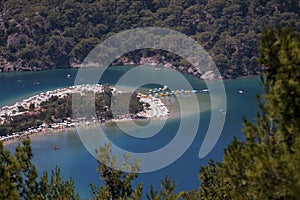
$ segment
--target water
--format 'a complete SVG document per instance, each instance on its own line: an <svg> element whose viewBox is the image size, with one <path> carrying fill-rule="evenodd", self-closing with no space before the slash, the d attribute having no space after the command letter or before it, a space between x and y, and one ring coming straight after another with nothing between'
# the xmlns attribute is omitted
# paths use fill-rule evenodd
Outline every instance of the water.
<svg viewBox="0 0 300 200"><path fill-rule="evenodd" d="M256 93L262 93L258 77L250 77L233 80L224 80L227 97L227 109L225 125L220 138L211 152L203 159L198 158L199 149L201 145L210 120L209 99L206 95L198 95L201 111L202 109L198 133L192 144L184 154L180 158L170 165L160 170L148 173L140 174L136 182L142 182L144 187L144 192L148 194L151 183L158 189L161 181L167 175L177 182L177 190L195 189L199 187L198 173L200 166L206 165L211 158L221 162L223 155L223 150L232 139L234 135L242 139L241 130L244 116L253 121L257 111ZM82 199L89 196L89 190L88 183L91 182L97 185L102 184L96 171L97 163L93 156L87 151L76 132L77 131L67 131L57 134L45 135L32 139L32 145L34 154L33 163L36 164L40 173L54 169L56 165L60 166L63 179L74 178L76 189L80 194ZM0 106L9 105L26 97L51 89L69 86L73 85L77 71L74 69L61 69L39 72L30 72L4 73L0 74ZM160 148L167 144L175 136L180 119L167 120L163 130L156 136L148 140L135 139L126 135L115 125L108 125L104 127L106 133L115 144L125 149L138 152L146 152ZM108 69L100 83L109 83L113 84L131 67L115 67ZM205 82L186 76L195 89L205 88ZM9 144L6 148L13 150L16 144ZM54 146L60 146L61 150L55 151L51 148ZM70 79L65 78L68 74L72 75ZM243 90L244 94L240 94L238 90ZM165 73L163 70L155 73ZM186 132L187 136L192 133Z"/></svg>

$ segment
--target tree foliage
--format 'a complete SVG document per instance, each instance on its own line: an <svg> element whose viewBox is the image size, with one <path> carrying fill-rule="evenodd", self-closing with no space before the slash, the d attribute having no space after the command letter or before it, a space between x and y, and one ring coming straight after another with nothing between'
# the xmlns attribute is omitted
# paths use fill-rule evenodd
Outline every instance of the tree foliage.
<svg viewBox="0 0 300 200"><path fill-rule="evenodd" d="M138 158L132 160L129 155L123 155L123 160L121 161L117 156L112 154L112 143L108 143L96 150L98 165L97 171L99 172L100 178L104 184L102 184L98 187L90 183L91 191L94 200L100 200L139 200L143 199L143 187L142 183L136 183L132 182L138 177L139 168L140 164ZM167 177L161 181L161 188L160 192L151 185L150 189L150 193L145 196L149 200L177 200L184 199L186 192L184 191L178 193L177 194L175 190L176 186L176 182L172 182L170 178Z"/></svg>
<svg viewBox="0 0 300 200"><path fill-rule="evenodd" d="M235 138L225 150L224 159L222 163L214 163L212 160L206 167L202 167L200 171L200 179L202 183L199 193L202 199L234 199L300 199L300 164L300 126L299 122L300 118L299 112L300 104L300 33L295 33L293 28L279 28L275 30L272 28L267 28L263 33L259 53L259 61L264 65L264 73L262 77L262 82L264 86L265 95L259 96L259 104L261 109L258 114L256 123L252 123L246 120L243 131L245 136L245 141L239 141Z"/></svg>
<svg viewBox="0 0 300 200"><path fill-rule="evenodd" d="M0 142L0 199L14 200L19 199L37 199L35 200L54 199L68 200L71 199L79 199L78 195L75 191L74 184L73 180L63 181L60 175L60 171L58 167L52 173L50 180L49 180L47 171L39 180L36 167L32 164L31 160L33 156L32 151L29 140L25 140L16 147L15 154L13 155L7 150L5 150L2 142Z"/></svg>
<svg viewBox="0 0 300 200"><path fill-rule="evenodd" d="M176 186L176 182L172 182L170 178L168 177L164 177L166 178L161 181L161 190L159 193L151 184L150 189L150 193L146 196L148 200L176 200L183 199L184 196L185 198L186 192L184 191L177 193L175 191Z"/></svg>
<svg viewBox="0 0 300 200"><path fill-rule="evenodd" d="M90 184L92 190L91 194L93 195L93 199L97 200L101 200L108 199L106 200L129 199L135 199L133 200L141 199L142 193L142 186L139 182L135 189L132 185L132 181L137 178L139 169L139 162L136 158L132 163L129 162L130 156L125 154L122 162L119 166L120 161L116 155L112 155L111 143L109 143L104 146L96 150L98 165L97 171L100 173L101 179L104 183L104 185L101 185L98 189L95 185Z"/></svg>
<svg viewBox="0 0 300 200"><path fill-rule="evenodd" d="M244 75L250 75L259 73L261 69L256 60L260 36L265 25L273 26L279 24L285 25L294 24L300 30L299 16L299 0L280 1L276 0L264 1L241 0L227 1L217 0L185 1L131 0L99 1L93 0L85 1L65 0L61 1L55 0L50 3L45 0L39 1L35 0L31 1L26 0L21 2L14 0L6 0L0 2L0 31L0 47L1 51L0 60L0 70L8 71L13 70L39 70L47 68L54 68L76 66L83 61L93 47L108 37L125 30L139 27L154 26L169 28L179 31L197 40L213 57L223 77L228 78ZM164 57L173 63L175 67L180 67L180 59L174 59L164 52L156 51L155 54L148 53L144 51L132 52L125 56L129 59L125 63L118 59L114 64L139 63L142 55L154 56L161 55L155 58L161 61Z"/></svg>

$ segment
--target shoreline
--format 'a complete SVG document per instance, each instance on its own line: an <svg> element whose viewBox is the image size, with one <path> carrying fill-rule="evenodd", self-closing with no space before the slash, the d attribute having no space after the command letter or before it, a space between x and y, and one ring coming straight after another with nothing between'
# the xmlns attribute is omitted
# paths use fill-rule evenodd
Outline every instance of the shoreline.
<svg viewBox="0 0 300 200"><path fill-rule="evenodd" d="M108 119L104 121L92 120L94 121L79 121L75 123L73 122L53 124L51 125L56 125L50 128L37 128L30 131L23 131L21 135L17 134L18 135L12 135L9 139L5 140L1 140L4 145L19 142L26 138L34 138L48 134L58 134L63 132L75 130L77 128L82 127L86 127L98 125L103 126L115 124L119 122L133 121L138 122L144 122L152 120L172 120L177 119L181 117L180 105L178 101L174 97L170 96L164 96L159 98L151 97L142 97L141 100L142 102L145 99L152 101L152 109L142 111L144 116L139 116L137 113L134 118L129 115L126 115L121 118L114 119ZM155 114L154 116L145 112L154 110L159 112L154 112ZM156 108L153 108L153 104L157 106Z"/></svg>
<svg viewBox="0 0 300 200"><path fill-rule="evenodd" d="M20 138L15 138L5 141L1 141L5 147L5 145L7 145L17 143L19 143L26 139L30 139L36 138L47 135L51 136L52 135L56 134L60 134L68 132L77 130L77 128L86 128L92 126L108 126L113 124L117 124L119 122L126 122L130 121L139 122L143 122L153 120L160 120L163 118L163 119L172 120L177 119L179 116L174 113L175 114L170 114L167 118L160 117L162 118L134 118L112 119L101 123L99 122L86 124L82 124L74 127L70 127L58 129L52 129L47 131L43 131L36 133L28 134Z"/></svg>
<svg viewBox="0 0 300 200"><path fill-rule="evenodd" d="M74 128L84 126L88 126L93 124L97 124L104 125L120 121L143 121L157 119L172 119L180 117L180 110L174 111L171 105L170 100L171 97L165 97L166 93L170 94L164 90L162 95L157 95L160 93L156 93L157 96L163 96L157 98L151 96L155 94L151 92L149 88L149 95L139 94L146 97L141 97L140 101L143 102L152 103L152 113L144 110L142 114L135 118L136 117L131 118L127 115L122 116L120 119L107 119L103 122L96 119L91 120L93 121L85 120L81 121L76 119L69 121L65 121L58 123L52 123L48 126L43 125L42 127L34 127L24 131L20 132L11 133L5 136L0 137L0 141L6 144L12 143L20 141L24 138L31 138L36 137L49 133L53 133L62 132L74 129ZM46 100L53 95L62 97L69 93L73 93L69 90L80 92L83 89L84 85L77 85L73 86L46 91L31 97L24 99L20 102L16 102L14 106L5 106L0 109L0 113L1 115L1 110L4 111L2 114L7 112L16 108L22 103L26 103L27 108L33 102L37 104L44 100ZM90 85L88 89L92 89L94 92L102 89L102 85L96 84L94 85ZM121 92L116 90L116 88L112 88L114 92L117 93ZM175 93L182 93L176 90ZM3 109L5 107L8 109ZM13 113L11 116L15 115Z"/></svg>
<svg viewBox="0 0 300 200"><path fill-rule="evenodd" d="M80 67L76 66L69 66L71 67L54 68L50 68L34 70L24 70L4 71L0 71L0 75L3 74L7 73L7 74L27 72L29 73L32 72L36 72L49 71L56 70L75 69L80 69ZM119 66L134 67L144 65L146 65L155 69L157 64L158 63L154 62L152 63L143 63L137 64L129 63L125 63L122 65L111 65L107 67L121 67ZM251 77L260 76L260 74L249 74L247 75L242 75L234 77L228 78L229 77L224 77L222 76L221 80L235 80L235 79ZM171 68L181 73L187 74L197 79L205 81L207 79L203 79L196 75L195 75L191 72L183 72L179 69L174 68L165 66L161 67L162 68L167 69ZM221 79L217 77L213 79L211 80L219 80ZM89 67L89 68L93 68L93 67ZM94 67L94 68L98 68L96 67Z"/></svg>
<svg viewBox="0 0 300 200"><path fill-rule="evenodd" d="M161 99L148 96L140 98L140 102L145 102L149 103L150 107L148 109L144 108L144 110L132 116L128 114L124 115L120 118L107 119L103 121L98 119L86 120L85 118L84 120L72 119L72 121L64 121L59 123L55 123L47 124L47 126L43 124L38 127L33 127L28 129L21 132L13 132L5 136L1 136L0 141L2 141L4 145L12 143L21 141L25 138L32 138L37 137L40 135L50 134L60 132L76 129L78 127L86 127L92 125L105 125L116 122L121 121L128 121L132 120L137 121L141 121L157 119L163 119L174 117L174 115L170 116L169 109L161 101ZM67 89L74 88L83 88L88 89L83 86L79 86L75 87L71 87L62 89L58 89L45 92L39 94L29 98L16 103L15 106L10 107L6 106L1 108L2 114L8 114L8 116L15 116L11 112L12 109L18 105L29 104L36 103L36 99L42 96L44 100L52 96L56 96L56 93L63 97L66 93L70 93ZM102 86L91 85L89 89L95 90L101 88ZM120 93L114 87L113 90L116 93ZM39 103L44 102L41 99Z"/></svg>
<svg viewBox="0 0 300 200"><path fill-rule="evenodd" d="M119 122L125 122L125 123L129 121L140 122L144 122L154 120L173 120L177 119L181 117L180 105L178 104L179 102L173 97L161 97L159 99L169 112L168 116L164 117L156 117L134 118L129 118L128 116L123 118L117 119L110 119L103 122L96 121L92 122L88 121L82 122L77 123L75 126L69 127L64 127L53 129L47 129L42 131L36 132L30 133L32 134L23 135L23 137L13 138L9 140L5 141L2 141L4 145L12 144L14 143L18 143L25 139L30 138L28 139L36 138L47 135L60 134L75 130L78 128L86 128L92 126L108 126L117 124Z"/></svg>

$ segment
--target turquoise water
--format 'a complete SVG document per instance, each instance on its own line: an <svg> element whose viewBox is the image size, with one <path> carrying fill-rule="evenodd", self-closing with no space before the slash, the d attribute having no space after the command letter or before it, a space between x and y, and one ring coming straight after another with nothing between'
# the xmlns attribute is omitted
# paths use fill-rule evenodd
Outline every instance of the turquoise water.
<svg viewBox="0 0 300 200"><path fill-rule="evenodd" d="M140 174L136 182L143 182L145 193L149 192L150 184L153 184L157 189L160 185L160 180L166 176L170 177L177 182L177 190L194 189L199 187L198 175L199 167L206 164L212 158L221 162L224 148L231 141L234 135L242 139L241 130L244 116L253 121L257 111L256 93L262 93L258 77L249 77L235 80L224 80L226 90L227 100L227 108L225 125L220 138L211 152L203 159L198 158L199 149L201 145L210 120L210 112L208 108L210 105L207 95L198 95L199 103L202 109L198 132L192 144L184 154L180 158L170 165L162 169L152 172ZM58 134L46 135L32 139L32 144L34 155L33 161L37 166L40 173L54 169L57 164L61 167L61 172L64 178L68 178L72 177L75 181L76 187L82 198L89 197L89 190L88 183L100 184L99 176L96 171L97 164L95 159L84 147L76 131L68 131ZM7 73L0 74L0 106L8 105L37 93L48 90L73 85L77 71L74 69L61 69L38 72L29 72ZM131 137L125 134L115 125L108 125L104 127L105 132L110 139L115 144L125 149L135 152L146 152L160 148L167 144L175 135L181 120L177 119L168 120L161 132L153 137L145 139L139 139ZM108 69L100 83L109 83L113 84L131 67L114 67ZM194 88L198 89L206 87L204 82L185 75ZM52 150L52 146L61 146L61 149L57 151ZM12 150L16 144L12 144L5 146ZM72 75L70 79L65 78L68 74ZM238 93L239 90L244 90L243 94ZM192 133L186 132L187 136ZM33 84L37 82L41 84Z"/></svg>

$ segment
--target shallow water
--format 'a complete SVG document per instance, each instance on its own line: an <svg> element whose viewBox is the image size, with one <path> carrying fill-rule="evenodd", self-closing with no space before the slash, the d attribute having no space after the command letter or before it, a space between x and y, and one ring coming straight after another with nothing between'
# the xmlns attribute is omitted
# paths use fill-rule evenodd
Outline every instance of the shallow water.
<svg viewBox="0 0 300 200"><path fill-rule="evenodd" d="M204 159L199 159L198 154L210 121L210 99L208 94L202 94L198 95L198 99L201 111L200 116L199 128L196 136L192 143L184 154L177 160L170 165L162 169L152 172L140 174L136 181L143 182L144 187L146 194L149 190L150 183L158 188L160 184L160 180L166 176L170 177L177 182L177 189L181 190L198 188L200 184L198 180L198 171L200 166L204 165L212 158L221 162L223 154L223 149L232 139L235 134L239 138L243 138L241 131L244 116L251 120L255 117L257 109L256 94L262 92L259 83L259 77L249 77L235 80L224 80L227 98L227 108L225 125L220 138L215 146L209 154ZM56 165L60 165L63 178L68 178L72 177L75 181L76 187L82 198L89 197L89 190L88 183L92 182L96 184L100 183L99 176L96 171L97 163L94 157L84 146L75 130L71 131L67 131L57 134L45 135L32 139L32 144L34 155L33 162L37 165L39 172L54 169ZM38 72L29 72L7 73L0 74L0 106L9 105L26 97L51 89L62 87L71 86L74 82L76 71L75 69L62 69L60 70L54 70ZM170 142L175 136L181 119L172 119L167 121L161 131L153 137L144 139L139 138L135 138L121 131L116 125L112 124L104 126L103 129L106 135L113 143L121 148L134 152L148 152L162 148ZM100 83L109 83L114 84L121 77L123 73L131 69L130 67L113 67L108 70ZM90 135L89 140L90 150L93 154L93 149L102 144L103 141L97 132L100 128L90 127L85 129ZM195 89L207 88L204 82L185 75ZM190 112L194 111L193 102L189 102L188 96L184 101L189 106ZM13 150L16 144L8 144L6 148ZM156 87L153 85L149 84L140 89L145 91L147 87ZM53 150L53 146L60 146L61 150ZM222 108L216 107L212 108L222 112ZM134 132L134 128L128 126L127 128ZM187 131L185 136L189 137L191 133ZM160 162L160 160L153 158L153 162ZM163 70L155 73L168 73ZM238 93L239 90L244 90L243 94ZM66 78L67 74L71 75L70 79ZM151 75L151 70L146 72ZM92 133L94 128L94 138ZM37 86L36 82L40 82Z"/></svg>

